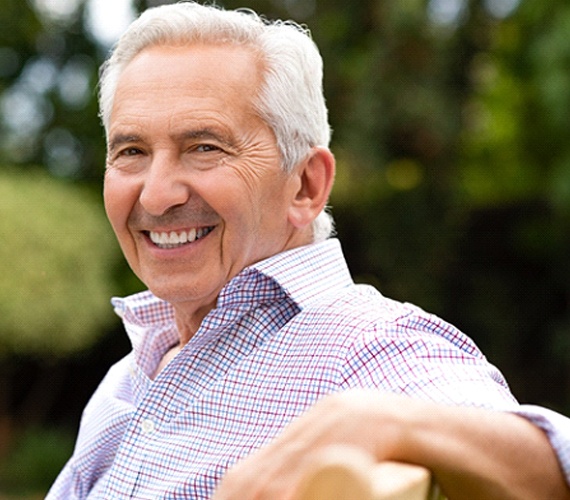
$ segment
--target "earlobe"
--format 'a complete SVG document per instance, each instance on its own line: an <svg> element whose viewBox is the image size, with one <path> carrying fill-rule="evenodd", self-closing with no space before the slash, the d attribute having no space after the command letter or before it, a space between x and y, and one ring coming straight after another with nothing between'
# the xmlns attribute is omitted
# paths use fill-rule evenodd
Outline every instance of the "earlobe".
<svg viewBox="0 0 570 500"><path fill-rule="evenodd" d="M305 160L297 166L294 175L298 175L299 181L297 191L289 209L289 221L295 227L300 229L310 225L323 209L327 203L333 184L335 172L335 160L333 155L327 148L321 147L314 147Z"/></svg>

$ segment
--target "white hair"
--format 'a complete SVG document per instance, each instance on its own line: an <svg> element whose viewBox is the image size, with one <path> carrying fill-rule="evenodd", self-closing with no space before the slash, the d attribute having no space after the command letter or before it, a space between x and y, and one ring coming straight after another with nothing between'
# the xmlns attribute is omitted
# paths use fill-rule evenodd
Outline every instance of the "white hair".
<svg viewBox="0 0 570 500"><path fill-rule="evenodd" d="M252 47L261 57L264 69L263 82L257 95L253 97L253 104L258 114L273 130L282 159L283 169L288 173L316 146L328 147L331 134L322 86L323 70L322 58L307 29L291 21L268 21L250 10L243 9L232 11L213 6L205 6L191 1L156 7L146 10L125 32L115 47L110 57L101 68L99 87L100 115L107 134L116 88L121 72L142 50L150 46L170 44L186 45L195 43L218 44L232 43ZM333 233L333 219L324 209L313 222L313 238L315 242L325 240Z"/></svg>

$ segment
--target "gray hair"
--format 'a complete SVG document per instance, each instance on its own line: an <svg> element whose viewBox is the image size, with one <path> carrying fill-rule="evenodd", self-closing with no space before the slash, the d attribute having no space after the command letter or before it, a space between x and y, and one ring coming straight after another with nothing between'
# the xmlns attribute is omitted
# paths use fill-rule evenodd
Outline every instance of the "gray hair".
<svg viewBox="0 0 570 500"><path fill-rule="evenodd" d="M254 97L253 104L258 114L273 130L282 159L283 170L289 172L310 153L311 148L318 146L328 147L331 134L322 86L323 70L322 58L307 29L291 21L268 21L250 10L242 9L234 11L224 10L216 6L206 6L191 2L182 2L148 9L128 28L101 69L99 85L100 115L107 134L117 84L122 70L144 49L154 45L177 44L183 45L196 43L219 44L229 43L250 46L259 53L264 63L264 79L258 94ZM324 209L313 223L313 241L323 241L333 233L333 219Z"/></svg>

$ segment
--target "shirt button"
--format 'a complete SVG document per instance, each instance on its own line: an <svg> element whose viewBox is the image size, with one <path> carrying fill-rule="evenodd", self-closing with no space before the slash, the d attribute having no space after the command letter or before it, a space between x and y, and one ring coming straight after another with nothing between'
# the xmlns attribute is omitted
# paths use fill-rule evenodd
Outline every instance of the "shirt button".
<svg viewBox="0 0 570 500"><path fill-rule="evenodd" d="M155 429L155 425L153 421L150 419L145 419L141 424L141 426L143 434L147 434L148 435L153 433Z"/></svg>

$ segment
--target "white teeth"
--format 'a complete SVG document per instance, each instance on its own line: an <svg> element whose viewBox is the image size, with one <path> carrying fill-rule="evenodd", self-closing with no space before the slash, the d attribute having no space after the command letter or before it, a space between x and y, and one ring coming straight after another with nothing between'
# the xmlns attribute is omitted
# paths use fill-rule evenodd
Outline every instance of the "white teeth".
<svg viewBox="0 0 570 500"><path fill-rule="evenodd" d="M174 232L172 232L169 234L169 238L168 243L173 244L178 244L180 243L178 235Z"/></svg>
<svg viewBox="0 0 570 500"><path fill-rule="evenodd" d="M178 233L174 231L169 232L157 232L151 231L149 235L152 242L156 245L162 248L171 248L196 241L209 233L214 227L209 227L207 228L191 228L188 232L184 231Z"/></svg>

